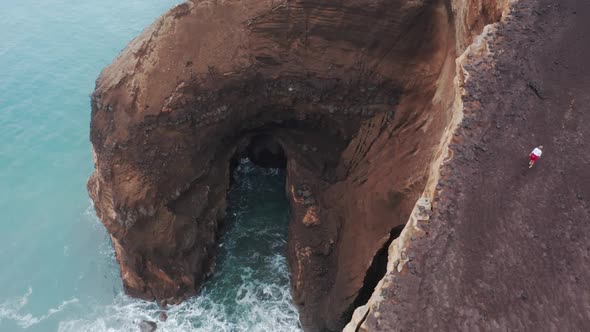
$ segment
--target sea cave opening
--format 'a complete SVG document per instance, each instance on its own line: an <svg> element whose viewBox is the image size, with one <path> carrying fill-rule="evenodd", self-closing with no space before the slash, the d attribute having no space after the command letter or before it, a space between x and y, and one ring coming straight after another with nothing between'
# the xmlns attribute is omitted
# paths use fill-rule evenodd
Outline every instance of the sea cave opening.
<svg viewBox="0 0 590 332"><path fill-rule="evenodd" d="M267 134L259 134L252 137L250 143L247 148L247 155L249 160L260 167L267 168L285 169L287 164L286 156L281 144L278 142L271 136Z"/></svg>
<svg viewBox="0 0 590 332"><path fill-rule="evenodd" d="M378 2L362 8L365 15L359 15L355 4L279 6L268 12L264 2L235 10L236 15L222 20L206 6L187 5L161 18L157 34L150 29L100 75L92 100L92 140L96 169L87 185L98 214L112 237L127 293L147 299L180 301L204 288L200 300L218 299L200 307L212 308L202 316L210 329L283 331L299 325L308 331L341 330L357 306L365 304L386 272L388 247L398 235L429 180L436 180L436 163L440 163L462 109L456 77L463 80L455 51L462 52L482 23L490 21L490 12L470 6L466 1L413 2L403 8ZM284 317L289 325L261 324L275 317ZM194 33L195 21L211 27L202 33ZM321 20L325 7L340 19ZM138 64L130 76L119 73L130 64ZM236 4L222 3L216 13L225 13ZM135 48L144 39L149 52L137 52ZM231 325L216 325L221 320Z"/></svg>
<svg viewBox="0 0 590 332"><path fill-rule="evenodd" d="M282 145L270 134L257 132L244 136L230 161L231 184L227 197L227 211L225 225L219 241L214 273L204 285L201 295L197 298L204 306L214 311L221 329L237 329L266 327L270 330L300 330L299 315L291 300L289 273L287 259L287 241L290 212L289 200L285 192L287 159Z"/></svg>

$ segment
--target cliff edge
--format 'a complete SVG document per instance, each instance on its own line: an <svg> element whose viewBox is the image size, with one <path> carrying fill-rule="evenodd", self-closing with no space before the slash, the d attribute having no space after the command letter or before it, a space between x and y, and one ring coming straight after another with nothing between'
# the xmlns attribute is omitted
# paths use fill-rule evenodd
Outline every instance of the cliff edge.
<svg viewBox="0 0 590 332"><path fill-rule="evenodd" d="M489 26L457 63L465 73L462 97L464 116L450 146L449 160L444 163L440 172L441 179L430 194L435 197L432 205L422 202L416 206L414 225L390 246L388 272L367 304L358 309L345 331L507 330L538 331L580 331L589 329L588 295L590 271L588 267L590 227L590 178L588 170L590 148L586 143L590 134L588 105L590 101L590 71L584 62L590 58L590 46L586 32L590 30L590 6L582 1L522 1L515 4L505 22ZM528 169L527 156L533 146L543 144L546 152L534 169Z"/></svg>
<svg viewBox="0 0 590 332"><path fill-rule="evenodd" d="M173 304L197 293L205 278L212 272L217 240L222 233L231 171L238 159L246 156L261 166L286 168L291 214L287 252L293 298L306 331L337 331L354 317L348 328L376 330L485 327L518 328L535 317L526 307L561 318L557 303L587 304L577 291L585 286L585 246L573 244L586 238L588 176L584 178L587 126L587 73L582 61L588 54L584 37L588 7L579 0L559 3L522 1L505 24L493 27L511 9L509 0L349 1L189 1L171 9L131 43L99 76L92 98L91 136L96 168L87 185L98 215L111 236L125 289L132 296ZM531 146L543 143L548 151L535 170L522 169ZM585 314L579 311L570 321L573 327ZM550 304L542 291L561 301Z"/></svg>

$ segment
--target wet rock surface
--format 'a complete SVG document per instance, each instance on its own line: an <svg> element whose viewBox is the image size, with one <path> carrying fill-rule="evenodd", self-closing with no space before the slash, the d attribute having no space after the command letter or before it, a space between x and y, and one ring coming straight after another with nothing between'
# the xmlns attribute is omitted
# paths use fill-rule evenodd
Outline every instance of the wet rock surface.
<svg viewBox="0 0 590 332"><path fill-rule="evenodd" d="M138 323L138 327L140 332L153 332L157 330L157 325L156 323L152 321L143 320Z"/></svg>

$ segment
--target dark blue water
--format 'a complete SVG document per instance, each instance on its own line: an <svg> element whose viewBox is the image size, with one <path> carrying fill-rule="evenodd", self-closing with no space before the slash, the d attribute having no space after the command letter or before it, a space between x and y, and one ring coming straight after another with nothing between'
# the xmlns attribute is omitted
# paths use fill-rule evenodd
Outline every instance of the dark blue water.
<svg viewBox="0 0 590 332"><path fill-rule="evenodd" d="M155 318L158 314L153 304L128 298L123 294L118 269L108 237L92 209L84 184L93 169L88 133L90 116L89 97L100 70L109 63L128 42L179 0L106 0L100 1L80 0L4 1L0 3L0 268L0 331L137 331L133 319ZM297 316L290 302L284 247L288 211L284 196L284 177L277 171L258 169L250 165L242 165L239 184L232 193L232 225L225 239L217 271L201 296L172 309L167 322L160 325L159 331L281 331L298 330Z"/></svg>

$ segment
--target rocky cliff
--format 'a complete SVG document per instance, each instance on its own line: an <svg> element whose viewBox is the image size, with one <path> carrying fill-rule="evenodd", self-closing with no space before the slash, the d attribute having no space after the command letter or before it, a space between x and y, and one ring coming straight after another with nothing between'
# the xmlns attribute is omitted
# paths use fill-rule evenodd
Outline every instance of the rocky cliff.
<svg viewBox="0 0 590 332"><path fill-rule="evenodd" d="M344 331L517 331L584 331L589 329L588 296L590 271L587 264L590 214L588 199L590 192L590 178L586 169L590 147L586 144L590 130L590 114L585 106L590 102L590 71L586 64L590 51L586 30L590 32L590 6L584 1L522 0L513 4L510 13L505 10L502 24L489 24L457 60L458 96L455 109L462 119L453 134L442 167L431 174L425 190L403 232L390 246L387 272L366 305L358 308ZM528 170L526 157L532 146L544 144L546 153L542 163Z"/></svg>
<svg viewBox="0 0 590 332"><path fill-rule="evenodd" d="M92 97L91 139L97 168L87 184L98 215L111 235L126 291L133 296L175 303L195 293L212 269L216 243L223 225L231 168L237 157L248 156L261 165L287 167L287 191L292 207L292 220L289 227L288 254L293 296L306 331L340 330L349 320L353 310L367 301L382 273L385 250L400 233L404 239L409 233L403 228L414 213L428 213L414 206L421 196L428 198L438 180L438 171L455 127L461 119L461 74L455 62L486 24L498 21L507 9L507 1L478 0L294 1L192 1L176 6L141 34L101 73Z"/></svg>

